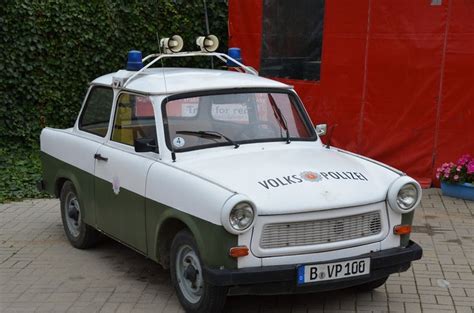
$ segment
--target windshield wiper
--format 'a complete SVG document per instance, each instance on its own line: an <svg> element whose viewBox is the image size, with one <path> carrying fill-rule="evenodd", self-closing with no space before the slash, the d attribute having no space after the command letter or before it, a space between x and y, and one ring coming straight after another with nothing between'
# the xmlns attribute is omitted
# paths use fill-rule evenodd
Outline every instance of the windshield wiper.
<svg viewBox="0 0 474 313"><path fill-rule="evenodd" d="M186 130L182 131L176 131L176 134L187 135L200 137L201 138L213 140L214 139L225 139L225 140L233 145L235 149L239 148L240 145L231 139L219 132L215 131L189 131Z"/></svg>
<svg viewBox="0 0 474 313"><path fill-rule="evenodd" d="M286 131L286 142L288 145L291 141L290 140L290 135L288 127L286 120L281 112L281 111L277 105L272 95L270 94L268 94L269 100L275 116L276 118L279 123L280 127Z"/></svg>

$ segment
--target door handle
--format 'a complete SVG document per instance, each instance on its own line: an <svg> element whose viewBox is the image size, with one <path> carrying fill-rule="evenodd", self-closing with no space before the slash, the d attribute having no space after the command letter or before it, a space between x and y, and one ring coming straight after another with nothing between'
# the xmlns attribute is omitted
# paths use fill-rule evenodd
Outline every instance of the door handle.
<svg viewBox="0 0 474 313"><path fill-rule="evenodd" d="M96 153L95 155L94 153L94 158L100 161L106 161L109 159L106 157L104 157L100 154Z"/></svg>

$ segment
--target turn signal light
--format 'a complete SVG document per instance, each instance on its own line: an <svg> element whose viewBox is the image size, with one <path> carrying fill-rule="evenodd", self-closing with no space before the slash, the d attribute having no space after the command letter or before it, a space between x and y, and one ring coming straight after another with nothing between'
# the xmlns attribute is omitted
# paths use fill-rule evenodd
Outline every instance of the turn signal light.
<svg viewBox="0 0 474 313"><path fill-rule="evenodd" d="M246 256L249 254L249 250L248 247L244 246L239 246L237 247L232 247L229 252L229 255L232 257L236 258Z"/></svg>
<svg viewBox="0 0 474 313"><path fill-rule="evenodd" d="M405 235L410 234L412 230L412 226L410 225L398 225L396 226L395 226L393 230L394 230L394 234L399 235Z"/></svg>

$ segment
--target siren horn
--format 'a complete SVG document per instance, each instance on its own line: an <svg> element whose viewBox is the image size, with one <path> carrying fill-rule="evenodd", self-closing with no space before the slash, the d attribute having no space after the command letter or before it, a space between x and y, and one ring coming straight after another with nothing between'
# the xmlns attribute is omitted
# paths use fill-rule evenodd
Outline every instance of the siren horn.
<svg viewBox="0 0 474 313"><path fill-rule="evenodd" d="M196 39L196 43L200 48L201 51L206 52L212 52L216 51L219 45L219 41L217 37L214 35L208 35L206 36L201 36Z"/></svg>
<svg viewBox="0 0 474 313"><path fill-rule="evenodd" d="M160 47L163 49L164 53L176 53L181 51L184 45L184 43L182 37L178 35L172 35L174 36L168 38L164 38L160 40Z"/></svg>

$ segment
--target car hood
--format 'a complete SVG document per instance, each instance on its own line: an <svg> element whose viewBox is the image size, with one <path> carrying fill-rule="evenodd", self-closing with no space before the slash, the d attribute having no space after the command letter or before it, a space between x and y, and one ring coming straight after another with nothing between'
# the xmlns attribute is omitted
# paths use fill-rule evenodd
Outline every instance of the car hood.
<svg viewBox="0 0 474 313"><path fill-rule="evenodd" d="M231 149L217 153L213 156L208 153L174 163L178 167L247 197L255 204L259 215L289 214L355 206L384 201L386 197L389 186L400 174L396 172L369 160L335 149L327 149L319 146L311 147L296 143L288 145L281 145L277 147L267 147L251 148L243 146L238 149Z"/></svg>

